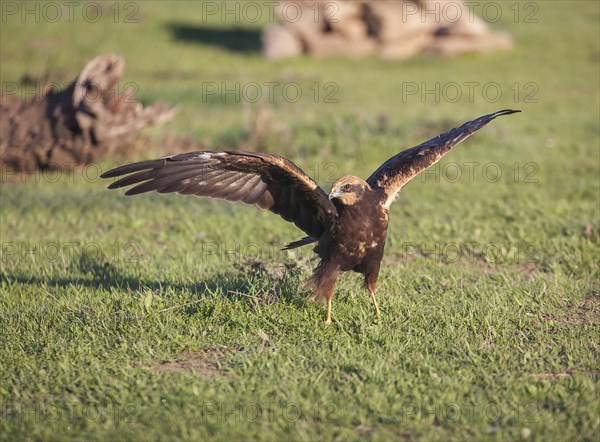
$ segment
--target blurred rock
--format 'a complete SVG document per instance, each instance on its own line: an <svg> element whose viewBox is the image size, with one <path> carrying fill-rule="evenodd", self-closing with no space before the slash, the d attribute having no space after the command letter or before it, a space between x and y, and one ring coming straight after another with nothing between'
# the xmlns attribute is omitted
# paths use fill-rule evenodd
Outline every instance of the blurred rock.
<svg viewBox="0 0 600 442"><path fill-rule="evenodd" d="M366 15L365 19L368 23L373 34L384 44L391 42L395 42L421 34L432 33L437 29L438 24L432 15L432 20L427 20L428 16L423 16L417 4L411 1L395 0L385 0L381 1L367 2L365 4Z"/></svg>
<svg viewBox="0 0 600 442"><path fill-rule="evenodd" d="M355 41L368 38L368 28L367 24L363 18L363 6L362 2L355 0L330 2L324 10L324 17L327 25L333 33L338 33L350 40Z"/></svg>
<svg viewBox="0 0 600 442"><path fill-rule="evenodd" d="M489 28L486 22L480 18L474 15L469 19L466 11L462 18L458 23L448 25L449 33L452 34L470 37L476 37L489 35L491 33Z"/></svg>
<svg viewBox="0 0 600 442"><path fill-rule="evenodd" d="M302 55L303 51L303 45L300 39L293 31L286 27L281 25L270 25L262 31L262 53L264 57L270 60L276 60L296 57Z"/></svg>
<svg viewBox="0 0 600 442"><path fill-rule="evenodd" d="M423 52L452 56L470 52L485 52L512 48L512 39L507 33L493 33L486 22L472 13L463 2L456 0L288 0L275 2L275 11L282 28L267 27L263 34L263 53L266 58L273 59L291 57L304 53L319 58L342 56L357 58L376 54L386 60L405 59Z"/></svg>
<svg viewBox="0 0 600 442"><path fill-rule="evenodd" d="M377 49L377 45L375 41L371 39L366 39L355 41L349 40L342 35L334 33L328 33L309 39L307 47L310 54L316 58L340 57L357 58L361 58L375 53Z"/></svg>
<svg viewBox="0 0 600 442"><path fill-rule="evenodd" d="M348 40L355 42L356 41L366 40L368 36L368 27L365 21L364 21L359 18L347 18L338 22L334 22L330 24L333 31L331 34L339 33L343 37L344 37Z"/></svg>
<svg viewBox="0 0 600 442"><path fill-rule="evenodd" d="M427 33L423 33L421 34L417 34L400 40L384 43L380 48L379 54L382 59L389 60L397 60L406 59L414 56L421 52L426 48L430 47L435 38L433 34Z"/></svg>
<svg viewBox="0 0 600 442"><path fill-rule="evenodd" d="M275 13L284 26L296 34L303 42L324 32L326 27L323 8L322 1L307 1L279 1L275 2Z"/></svg>
<svg viewBox="0 0 600 442"><path fill-rule="evenodd" d="M329 22L337 21L342 22L349 20L360 18L362 15L364 6L363 5L364 2L359 0L347 0L345 1L334 1L328 2L325 8L325 20Z"/></svg>
<svg viewBox="0 0 600 442"><path fill-rule="evenodd" d="M451 35L440 37L435 39L427 46L426 51L435 54L450 56L456 56L468 53L478 52L479 53L487 53L503 49L511 49L513 45L512 38L506 33L497 32L482 36L474 39L468 36L462 35Z"/></svg>

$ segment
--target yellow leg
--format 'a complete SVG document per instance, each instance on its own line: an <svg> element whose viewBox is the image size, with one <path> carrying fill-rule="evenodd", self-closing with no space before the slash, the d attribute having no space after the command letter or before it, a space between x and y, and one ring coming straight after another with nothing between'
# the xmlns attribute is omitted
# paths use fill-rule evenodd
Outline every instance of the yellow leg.
<svg viewBox="0 0 600 442"><path fill-rule="evenodd" d="M376 298L374 291L369 290L370 293L374 304L377 316L381 316L381 315Z"/></svg>
<svg viewBox="0 0 600 442"><path fill-rule="evenodd" d="M325 324L331 324L331 309L332 301L333 300L329 299L327 301L327 318L325 322Z"/></svg>

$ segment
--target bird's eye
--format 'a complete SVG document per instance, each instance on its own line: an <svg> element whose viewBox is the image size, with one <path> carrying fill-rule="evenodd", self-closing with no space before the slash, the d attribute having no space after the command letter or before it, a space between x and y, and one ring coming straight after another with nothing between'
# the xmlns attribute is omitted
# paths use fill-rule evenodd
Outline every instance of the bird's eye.
<svg viewBox="0 0 600 442"><path fill-rule="evenodd" d="M351 189L351 188L350 184L347 184L343 186L343 189L347 191Z"/></svg>

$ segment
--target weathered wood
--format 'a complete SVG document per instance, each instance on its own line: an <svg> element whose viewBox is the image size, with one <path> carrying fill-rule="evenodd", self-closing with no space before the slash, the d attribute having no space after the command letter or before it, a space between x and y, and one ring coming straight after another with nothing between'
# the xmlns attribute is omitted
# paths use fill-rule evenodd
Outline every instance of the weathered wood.
<svg viewBox="0 0 600 442"><path fill-rule="evenodd" d="M368 39L368 27L366 22L360 18L351 18L347 17L336 22L332 22L330 25L333 32L338 33L351 42L360 42Z"/></svg>
<svg viewBox="0 0 600 442"><path fill-rule="evenodd" d="M384 59L404 59L425 52L451 56L468 52L488 52L512 47L512 40L508 34L492 32L486 22L472 13L462 1L451 0L303 0L289 1L275 2L275 11L282 25L289 33L284 33L267 28L264 33L264 55L268 58L281 58L294 56L302 45L302 52L318 58L341 56L357 58L377 54ZM279 34L283 42L277 42Z"/></svg>
<svg viewBox="0 0 600 442"><path fill-rule="evenodd" d="M99 160L116 148L126 146L133 141L143 127L171 119L175 113L167 104L159 102L145 108L136 100L132 90L120 92L115 89L123 76L125 63L122 57L110 54L96 57L87 64L75 81L62 90L46 90L35 99L22 100L16 96L0 96L0 162L18 171L32 171L38 169L57 169L70 167L75 164L85 164Z"/></svg>
<svg viewBox="0 0 600 442"><path fill-rule="evenodd" d="M264 57L270 60L274 60L290 58L302 55L303 51L303 44L299 37L291 30L289 28L282 25L270 25L264 29L261 37L262 41L262 53Z"/></svg>
<svg viewBox="0 0 600 442"><path fill-rule="evenodd" d="M475 39L462 35L450 35L434 39L427 47L426 51L430 53L448 56L457 56L462 54L475 52L482 53L487 53L502 49L509 49L513 47L512 39L508 33L496 32L484 36L480 36Z"/></svg>
<svg viewBox="0 0 600 442"><path fill-rule="evenodd" d="M348 40L338 33L327 33L314 36L307 40L307 44L308 52L316 58L342 57L355 58L361 58L375 53L377 48L376 42L372 39L365 39L357 41Z"/></svg>
<svg viewBox="0 0 600 442"><path fill-rule="evenodd" d="M317 1L301 0L299 1L283 1L275 3L275 11L279 19L284 25L298 36L304 44L307 39L325 32L326 26L324 17L325 13L323 10L323 1Z"/></svg>
<svg viewBox="0 0 600 442"><path fill-rule="evenodd" d="M434 33L438 26L437 20L433 17L422 16L418 5L411 1L397 0L389 1L385 1L365 2L365 19L368 23L372 33L384 45L391 42L395 43L404 39L411 39L417 35Z"/></svg>
<svg viewBox="0 0 600 442"><path fill-rule="evenodd" d="M401 40L387 42L381 45L379 54L382 59L387 60L398 60L407 59L414 56L430 46L435 39L434 35L430 33L421 33L419 34L414 34Z"/></svg>

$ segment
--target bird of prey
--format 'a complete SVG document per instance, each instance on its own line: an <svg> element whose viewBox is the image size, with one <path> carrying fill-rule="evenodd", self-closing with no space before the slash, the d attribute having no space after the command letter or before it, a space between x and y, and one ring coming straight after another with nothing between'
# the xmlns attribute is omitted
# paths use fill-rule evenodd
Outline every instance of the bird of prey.
<svg viewBox="0 0 600 442"><path fill-rule="evenodd" d="M109 185L109 189L135 185L124 194L133 195L151 191L218 198L233 202L243 202L272 212L293 223L308 236L289 244L284 249L291 249L315 243L314 251L321 259L307 283L317 298L327 302L326 323L331 323L331 308L335 282L340 272L353 271L361 273L374 305L376 314L380 316L375 290L386 240L389 218L388 213L400 190L419 173L437 162L455 146L498 117L519 112L515 110L502 110L475 119L412 148L400 152L381 165L366 181L351 175L344 176L335 181L329 194L292 162L280 156L254 152L234 151L198 151L129 164L113 169L103 174L103 178L122 177Z"/></svg>

